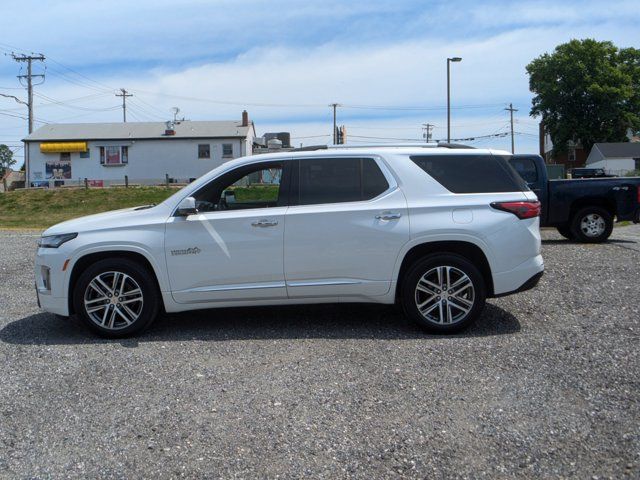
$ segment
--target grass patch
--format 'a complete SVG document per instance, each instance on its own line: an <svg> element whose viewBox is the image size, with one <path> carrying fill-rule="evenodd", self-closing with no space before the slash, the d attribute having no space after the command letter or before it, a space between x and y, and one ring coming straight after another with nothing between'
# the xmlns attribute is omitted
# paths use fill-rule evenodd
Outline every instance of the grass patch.
<svg viewBox="0 0 640 480"><path fill-rule="evenodd" d="M51 189L17 190L0 194L0 227L11 228L46 228L59 222L86 215L135 206L159 203L178 190L162 187L132 187L130 188L81 189L71 189L63 188Z"/></svg>
<svg viewBox="0 0 640 480"><path fill-rule="evenodd" d="M227 190L233 190L237 202L258 202L262 201L267 202L276 202L278 199L279 189L279 185L252 185L244 187L234 187Z"/></svg>

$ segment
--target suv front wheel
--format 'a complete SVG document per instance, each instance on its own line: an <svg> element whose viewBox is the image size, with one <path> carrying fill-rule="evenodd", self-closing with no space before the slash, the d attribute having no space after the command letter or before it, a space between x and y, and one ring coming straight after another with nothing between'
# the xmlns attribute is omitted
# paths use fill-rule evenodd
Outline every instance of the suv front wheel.
<svg viewBox="0 0 640 480"><path fill-rule="evenodd" d="M479 270L466 258L455 254L434 254L423 258L414 264L405 275L401 295L402 304L406 315L428 331L435 333L455 333L471 325L480 315L485 305L486 291L485 283Z"/></svg>
<svg viewBox="0 0 640 480"><path fill-rule="evenodd" d="M80 276L75 286L73 299L75 312L91 330L102 336L110 338L121 338L135 334L148 327L158 314L160 302L158 290L150 272L137 262L124 258L115 258L98 261L86 269Z"/></svg>

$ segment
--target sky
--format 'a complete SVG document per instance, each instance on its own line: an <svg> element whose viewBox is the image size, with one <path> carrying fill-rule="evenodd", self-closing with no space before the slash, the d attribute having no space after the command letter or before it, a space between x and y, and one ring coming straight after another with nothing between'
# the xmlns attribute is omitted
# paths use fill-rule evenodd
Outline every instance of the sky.
<svg viewBox="0 0 640 480"><path fill-rule="evenodd" d="M34 73L44 74L44 82L34 88L35 128L47 123L122 122L121 99L114 95L122 87L134 95L127 99L127 121L165 121L173 117L173 106L188 120L240 120L242 109L247 109L258 133L289 130L295 146L331 143L332 111L328 104L338 103L337 123L346 127L348 144L423 141L424 124L433 124L433 139L446 139L446 58L462 56L462 62L451 64L451 137L473 146L510 149L508 104L514 105L516 153L538 152L538 119L530 117L531 99L525 66L536 57L575 37L612 41L620 47L640 47L640 12L635 1L476 1L247 0L25 1L4 8L0 41L0 93L26 100L26 92L16 76L24 73L24 64L16 63L10 54L42 53L46 62L34 62ZM0 142L10 146L21 164L20 140L27 135L26 106L0 95Z"/></svg>

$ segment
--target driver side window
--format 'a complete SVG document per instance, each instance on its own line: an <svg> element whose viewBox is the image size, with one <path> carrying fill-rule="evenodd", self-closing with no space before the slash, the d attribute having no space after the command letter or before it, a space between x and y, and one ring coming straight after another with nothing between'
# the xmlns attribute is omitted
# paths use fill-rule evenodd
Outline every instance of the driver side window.
<svg viewBox="0 0 640 480"><path fill-rule="evenodd" d="M222 175L205 186L195 193L196 207L199 212L205 212L274 207L283 205L282 194L280 187L283 170L283 162L270 162L251 165L240 167Z"/></svg>

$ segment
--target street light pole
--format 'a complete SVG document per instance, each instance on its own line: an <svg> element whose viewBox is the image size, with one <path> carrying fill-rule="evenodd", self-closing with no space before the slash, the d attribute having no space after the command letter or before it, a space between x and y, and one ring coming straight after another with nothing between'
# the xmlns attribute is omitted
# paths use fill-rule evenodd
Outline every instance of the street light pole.
<svg viewBox="0 0 640 480"><path fill-rule="evenodd" d="M447 143L450 143L451 139L450 124L450 62L459 62L463 59L460 57L453 57L451 58L447 58Z"/></svg>

